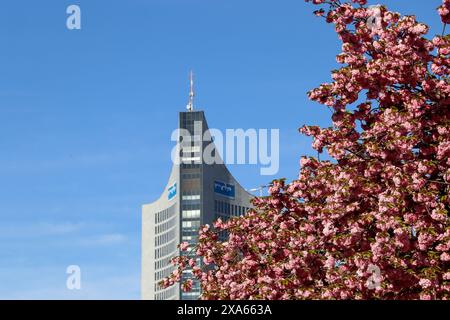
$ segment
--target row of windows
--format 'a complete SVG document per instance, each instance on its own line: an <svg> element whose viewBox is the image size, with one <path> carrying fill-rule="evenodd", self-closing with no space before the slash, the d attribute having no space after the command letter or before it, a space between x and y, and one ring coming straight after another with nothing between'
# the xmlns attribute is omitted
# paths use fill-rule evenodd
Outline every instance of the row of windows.
<svg viewBox="0 0 450 320"><path fill-rule="evenodd" d="M155 258L158 259L162 257L166 256L175 251L177 247L176 244L176 239L173 239L172 241L160 248L155 250Z"/></svg>
<svg viewBox="0 0 450 320"><path fill-rule="evenodd" d="M186 123L187 121L196 120L202 120L202 112L188 112L186 113L181 113L181 117L182 123Z"/></svg>
<svg viewBox="0 0 450 320"><path fill-rule="evenodd" d="M187 236L194 236L194 237L198 235L198 229L183 229L182 232L182 237Z"/></svg>
<svg viewBox="0 0 450 320"><path fill-rule="evenodd" d="M223 213L230 216L238 216L243 215L251 208L247 207L241 206L218 200L215 200L215 212L219 213Z"/></svg>
<svg viewBox="0 0 450 320"><path fill-rule="evenodd" d="M194 200L190 201L182 201L182 210L199 210L201 206L200 200Z"/></svg>
<svg viewBox="0 0 450 320"><path fill-rule="evenodd" d="M156 246L160 246L165 244L174 239L176 235L176 229L178 228L173 228L168 231L156 237L155 242Z"/></svg>
<svg viewBox="0 0 450 320"><path fill-rule="evenodd" d="M155 214L155 224L157 224L169 219L173 216L175 215L175 206L173 205L167 209L161 211Z"/></svg>
<svg viewBox="0 0 450 320"><path fill-rule="evenodd" d="M181 143L183 150L189 142L190 141L196 142L200 142L202 141L202 137L201 135L191 134L189 135L183 136L181 142ZM187 129L189 131L194 131L193 128L194 130L193 126L187 126L183 129Z"/></svg>
<svg viewBox="0 0 450 320"><path fill-rule="evenodd" d="M186 229L193 229L197 230L200 226L200 221L198 220L195 220L191 221L182 221L182 225L183 231Z"/></svg>
<svg viewBox="0 0 450 320"><path fill-rule="evenodd" d="M171 287L155 295L155 300L163 300L174 299L177 297L175 296L177 293L177 286L171 286Z"/></svg>
<svg viewBox="0 0 450 320"><path fill-rule="evenodd" d="M198 163L202 162L201 161L201 157L197 156L199 157L183 157L181 158L181 162L185 164Z"/></svg>
<svg viewBox="0 0 450 320"><path fill-rule="evenodd" d="M200 219L200 210L183 210L182 213L182 218L185 219Z"/></svg>
<svg viewBox="0 0 450 320"><path fill-rule="evenodd" d="M171 265L171 259L176 255L175 253L172 255L155 261L155 270L162 269L162 268L166 268L167 266Z"/></svg>
<svg viewBox="0 0 450 320"><path fill-rule="evenodd" d="M187 145L189 146L183 146L182 149L183 153L191 153L200 152L201 150L199 145L195 145L191 146Z"/></svg>
<svg viewBox="0 0 450 320"><path fill-rule="evenodd" d="M195 194L191 195L182 195L182 200L186 201L195 200L200 200L200 195L198 194Z"/></svg>
<svg viewBox="0 0 450 320"><path fill-rule="evenodd" d="M183 234L182 239L182 241L190 242L195 243L198 241L198 236L196 235L187 235Z"/></svg>
<svg viewBox="0 0 450 320"><path fill-rule="evenodd" d="M162 270L155 273L155 286L159 287L159 286L158 282L163 279L167 277L174 271L175 267L176 266L170 265L168 267Z"/></svg>
<svg viewBox="0 0 450 320"><path fill-rule="evenodd" d="M182 168L189 169L196 169L200 168L200 165L198 164L184 163L182 162L181 164Z"/></svg>
<svg viewBox="0 0 450 320"><path fill-rule="evenodd" d="M155 231L156 234L161 234L159 233L165 232L170 229L174 226L175 226L177 221L176 216L173 216L170 220L165 222L161 224L156 226Z"/></svg>
<svg viewBox="0 0 450 320"><path fill-rule="evenodd" d="M198 300L200 295L200 292L197 292L191 291L189 292L182 292L182 300Z"/></svg>
<svg viewBox="0 0 450 320"><path fill-rule="evenodd" d="M183 175L182 173L182 178L185 179L197 179L201 177L200 173L184 173Z"/></svg>
<svg viewBox="0 0 450 320"><path fill-rule="evenodd" d="M196 144L192 146L191 145L183 146L182 149L181 153L182 157L187 157L194 156L199 157L201 156L200 147L198 144ZM198 151L191 151L191 149L198 149Z"/></svg>
<svg viewBox="0 0 450 320"><path fill-rule="evenodd" d="M198 133L194 130L196 125L199 129L202 124L201 121L202 119L199 117L188 117L190 118L185 118L181 119L181 127L186 129L190 131L191 134Z"/></svg>

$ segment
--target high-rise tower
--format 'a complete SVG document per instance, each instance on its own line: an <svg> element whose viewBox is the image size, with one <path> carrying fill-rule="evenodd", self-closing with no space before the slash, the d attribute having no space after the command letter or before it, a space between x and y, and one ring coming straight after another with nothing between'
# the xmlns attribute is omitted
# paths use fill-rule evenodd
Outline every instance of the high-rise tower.
<svg viewBox="0 0 450 320"><path fill-rule="evenodd" d="M194 247L198 239L198 230L201 225L211 224L219 217L225 220L233 216L243 215L251 206L250 201L253 196L243 189L221 161L212 162L205 159L204 154L215 155L215 159L221 159L215 152L215 146L208 132L208 126L203 111L194 111L194 102L193 77L191 72L188 111L179 113L179 128L178 139L180 147L179 160L174 162L167 185L159 199L142 207L142 254L141 291L142 299L158 300L177 299L189 300L198 298L201 293L199 283L194 281L193 290L188 293L182 292L178 284L165 289L161 288L158 283L175 269L170 263L170 259L180 254L177 244L185 241ZM188 269L183 275L183 279L193 278ZM189 137L186 139L187 132Z"/></svg>

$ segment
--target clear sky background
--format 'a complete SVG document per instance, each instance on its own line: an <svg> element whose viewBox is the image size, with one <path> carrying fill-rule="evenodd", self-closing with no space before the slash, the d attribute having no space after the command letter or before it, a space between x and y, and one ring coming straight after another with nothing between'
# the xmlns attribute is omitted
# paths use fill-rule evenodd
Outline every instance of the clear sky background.
<svg viewBox="0 0 450 320"><path fill-rule="evenodd" d="M171 166L170 152L173 146L170 135L177 125L177 113L185 110L188 90L188 71L193 68L196 76L197 106L205 111L210 127L224 130L228 128L280 128L280 172L275 176L260 176L258 165L232 165L230 170L245 188L253 188L279 177L294 179L298 171L300 154L313 155L309 139L299 135L296 129L304 124L329 125L329 110L307 100L306 92L323 82L330 81L330 70L336 68L335 56L341 47L331 27L312 15L313 6L301 0L93 0L73 1L53 0L1 1L0 11L0 299L139 299L140 255L140 206L158 198L166 183ZM442 26L435 11L441 0L382 0L392 9L405 14L414 14L432 27L430 34L441 33ZM66 290L66 266L78 264L82 271L82 291ZM66 27L66 8L71 4L80 5L82 12L82 29L70 31Z"/></svg>

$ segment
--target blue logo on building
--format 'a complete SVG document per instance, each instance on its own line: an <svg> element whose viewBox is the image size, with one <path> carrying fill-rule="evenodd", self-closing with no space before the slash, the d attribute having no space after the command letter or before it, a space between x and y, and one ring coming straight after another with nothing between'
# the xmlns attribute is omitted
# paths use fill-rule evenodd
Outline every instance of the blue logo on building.
<svg viewBox="0 0 450 320"><path fill-rule="evenodd" d="M230 198L235 198L235 186L232 184L225 183L220 181L214 181L214 192L217 194Z"/></svg>
<svg viewBox="0 0 450 320"><path fill-rule="evenodd" d="M168 188L168 200L172 200L176 195L177 191L177 186L175 182L173 185Z"/></svg>

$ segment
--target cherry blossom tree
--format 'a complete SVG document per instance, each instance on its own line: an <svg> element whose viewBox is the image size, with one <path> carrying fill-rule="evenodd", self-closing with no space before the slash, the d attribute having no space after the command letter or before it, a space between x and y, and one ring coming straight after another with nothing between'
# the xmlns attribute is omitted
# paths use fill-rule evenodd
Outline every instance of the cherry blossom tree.
<svg viewBox="0 0 450 320"><path fill-rule="evenodd" d="M203 260L200 265L186 254L172 260L179 268L161 284L168 287L181 279L181 271L189 267L201 282L203 299L450 299L450 196L450 36L443 33L427 40L428 26L417 21L414 16L404 16L388 10L385 6L367 7L366 0L341 1L337 0L305 0L321 7L313 13L334 25L343 50L336 57L341 69L332 71L332 80L309 92L309 98L328 108L332 113L330 127L304 126L299 131L313 138L313 148L321 153L326 151L333 161L321 161L313 157L301 157L298 179L289 183L282 179L273 181L268 196L253 199L254 208L247 215L201 227L196 255ZM444 25L450 22L450 0L444 0L438 11ZM218 232L227 232L227 241L219 241ZM188 291L193 284L191 280L181 285ZM181 250L188 250L187 244L181 244Z"/></svg>

